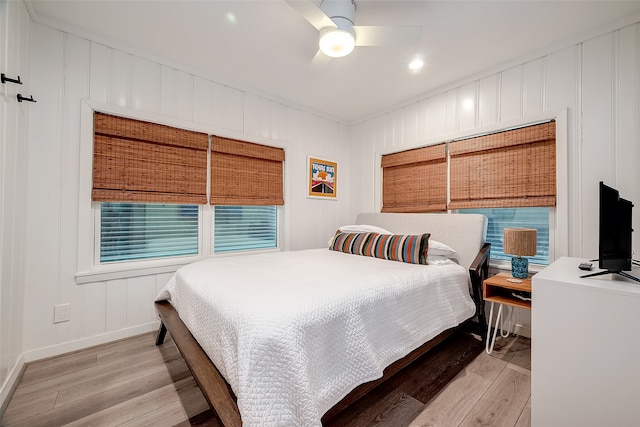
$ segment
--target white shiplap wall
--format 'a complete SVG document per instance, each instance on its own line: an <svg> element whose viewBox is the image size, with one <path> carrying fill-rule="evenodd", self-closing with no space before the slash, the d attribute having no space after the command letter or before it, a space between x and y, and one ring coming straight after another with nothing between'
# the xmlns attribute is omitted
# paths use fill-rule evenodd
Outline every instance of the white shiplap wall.
<svg viewBox="0 0 640 427"><path fill-rule="evenodd" d="M558 174L566 183L557 189L565 204L558 211L557 223L566 224L566 229L556 234L556 248L566 248L556 252L556 256L565 255L595 259L598 254L598 182L602 180L620 190L622 196L640 205L640 116L640 24L636 23L585 40L489 75L481 76L397 110L352 126L351 132L352 158L362 160L352 165L354 177L354 201L356 211L375 211L380 209L380 185L379 158L382 154L431 144L458 137L530 122L546 117L565 116L566 128L566 156L559 159ZM635 208L633 221L635 230L640 230L640 207ZM640 231L634 233L634 252L640 254ZM525 313L522 322L525 328L530 324Z"/></svg>
<svg viewBox="0 0 640 427"><path fill-rule="evenodd" d="M159 290L167 281L171 273L153 274L76 284L75 275L89 255L83 252L84 242L93 237L85 233L91 214L88 201L87 150L92 141L86 137L83 109L89 105L137 116L143 119L153 118L169 124L181 123L187 127L226 136L282 147L286 150L285 173L284 248L293 250L324 246L338 225L354 218L349 201L349 175L339 175L339 199L335 201L307 199L305 184L307 155L313 155L337 161L346 171L350 160L347 141L348 129L345 125L175 69L150 58L144 58L36 23L31 23L30 38L33 91L38 100L37 108L31 111L28 151L28 194L24 339L25 359L31 360L155 328L156 317L152 302ZM62 303L71 303L71 321L53 325L53 306Z"/></svg>
<svg viewBox="0 0 640 427"><path fill-rule="evenodd" d="M28 133L28 118L34 104L28 103L18 103L16 97L18 93L29 96L31 88L28 70L28 29L29 17L22 2L10 2L0 1L0 71L13 79L20 75L22 85L8 83L0 85L0 408L0 412L24 362L22 357L23 345L23 311L25 239L26 179L27 164L25 143Z"/></svg>

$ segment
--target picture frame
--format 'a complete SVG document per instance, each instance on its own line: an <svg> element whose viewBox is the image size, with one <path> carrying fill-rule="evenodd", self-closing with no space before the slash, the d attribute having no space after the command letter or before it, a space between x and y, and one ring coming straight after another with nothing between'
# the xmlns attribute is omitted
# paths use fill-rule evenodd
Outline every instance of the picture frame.
<svg viewBox="0 0 640 427"><path fill-rule="evenodd" d="M334 161L308 156L307 159L307 197L319 199L337 200L338 180L338 164Z"/></svg>

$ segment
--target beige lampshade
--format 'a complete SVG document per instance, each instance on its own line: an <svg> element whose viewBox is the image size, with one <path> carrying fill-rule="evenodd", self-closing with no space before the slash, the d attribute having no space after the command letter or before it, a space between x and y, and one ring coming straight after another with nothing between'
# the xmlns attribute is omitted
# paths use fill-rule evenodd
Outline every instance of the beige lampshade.
<svg viewBox="0 0 640 427"><path fill-rule="evenodd" d="M537 229L517 228L504 228L504 236L503 253L520 256L532 256L536 255L537 239Z"/></svg>

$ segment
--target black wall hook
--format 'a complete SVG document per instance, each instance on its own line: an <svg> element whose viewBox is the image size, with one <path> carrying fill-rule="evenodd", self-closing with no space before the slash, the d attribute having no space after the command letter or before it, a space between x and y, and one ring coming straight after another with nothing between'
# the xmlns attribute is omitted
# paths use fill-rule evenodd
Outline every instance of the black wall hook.
<svg viewBox="0 0 640 427"><path fill-rule="evenodd" d="M17 98L18 102L28 101L29 102L38 102L33 98L32 94L29 98L22 96L24 95L18 94L17 93Z"/></svg>
<svg viewBox="0 0 640 427"><path fill-rule="evenodd" d="M1 73L1 83L4 84L7 82L18 84L22 85L24 83L20 80L20 76L17 76L17 79L13 79L8 77L3 73Z"/></svg>

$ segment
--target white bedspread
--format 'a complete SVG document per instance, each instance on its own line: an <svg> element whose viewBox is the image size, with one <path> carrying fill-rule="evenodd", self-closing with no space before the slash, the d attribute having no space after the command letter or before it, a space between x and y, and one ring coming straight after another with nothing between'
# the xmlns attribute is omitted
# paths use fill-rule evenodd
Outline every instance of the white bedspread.
<svg viewBox="0 0 640 427"><path fill-rule="evenodd" d="M236 395L244 426L319 426L322 415L358 385L381 377L385 367L404 356L441 332L473 316L475 307L468 290L468 271L454 263L425 266L384 260L320 249L231 257L222 257L199 262L180 268L158 296L157 300L169 299L183 321L229 383Z"/></svg>

